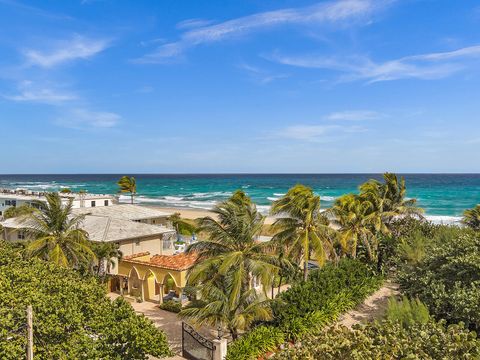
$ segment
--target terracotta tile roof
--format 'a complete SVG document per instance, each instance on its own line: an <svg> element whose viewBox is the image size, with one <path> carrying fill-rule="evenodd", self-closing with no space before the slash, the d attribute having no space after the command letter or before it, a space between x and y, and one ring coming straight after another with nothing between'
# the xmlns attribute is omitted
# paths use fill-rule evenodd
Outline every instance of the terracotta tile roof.
<svg viewBox="0 0 480 360"><path fill-rule="evenodd" d="M146 252L137 253L130 255L125 256L121 259L124 260L136 259L135 258L146 256L151 254L148 251Z"/></svg>
<svg viewBox="0 0 480 360"><path fill-rule="evenodd" d="M173 255L155 255L151 257L148 261L142 260L136 260L140 257L150 254L148 253L144 253L136 254L124 257L123 261L142 264L169 270L173 270L180 271L186 270L192 267L198 258L198 254L188 254L184 253Z"/></svg>

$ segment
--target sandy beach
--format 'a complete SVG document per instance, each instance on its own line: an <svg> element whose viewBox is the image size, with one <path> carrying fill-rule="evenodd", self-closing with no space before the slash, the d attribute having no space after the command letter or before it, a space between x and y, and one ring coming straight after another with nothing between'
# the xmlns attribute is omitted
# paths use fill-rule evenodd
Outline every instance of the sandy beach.
<svg viewBox="0 0 480 360"><path fill-rule="evenodd" d="M195 219L208 216L215 216L211 211L203 209L190 209L182 208L166 207L149 205L150 207L158 209L168 212L176 213L174 212L180 213L180 216L187 219ZM265 220L265 225L271 225L275 221L275 217L268 216Z"/></svg>

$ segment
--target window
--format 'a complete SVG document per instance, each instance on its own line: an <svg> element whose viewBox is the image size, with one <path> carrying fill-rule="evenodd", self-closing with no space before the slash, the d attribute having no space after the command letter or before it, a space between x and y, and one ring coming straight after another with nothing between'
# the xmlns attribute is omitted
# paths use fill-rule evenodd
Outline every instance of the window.
<svg viewBox="0 0 480 360"><path fill-rule="evenodd" d="M91 207L95 207L96 205L96 201L91 201Z"/></svg>
<svg viewBox="0 0 480 360"><path fill-rule="evenodd" d="M173 248L173 239L171 238L164 238L162 242L163 244L163 250L168 250Z"/></svg>
<svg viewBox="0 0 480 360"><path fill-rule="evenodd" d="M16 204L16 200L6 200L5 203L5 205L10 206L14 206L15 208Z"/></svg>
<svg viewBox="0 0 480 360"><path fill-rule="evenodd" d="M109 206L109 201L108 200L104 200L104 206Z"/></svg>
<svg viewBox="0 0 480 360"><path fill-rule="evenodd" d="M24 240L25 238L25 233L22 231L18 231L17 235L17 239L20 240Z"/></svg>

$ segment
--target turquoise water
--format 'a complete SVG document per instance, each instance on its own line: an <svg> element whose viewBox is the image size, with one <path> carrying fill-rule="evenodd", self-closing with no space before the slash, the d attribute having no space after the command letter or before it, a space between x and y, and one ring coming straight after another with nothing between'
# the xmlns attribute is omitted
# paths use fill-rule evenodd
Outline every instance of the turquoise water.
<svg viewBox="0 0 480 360"><path fill-rule="evenodd" d="M262 212L267 212L271 202L284 194L291 186L300 183L310 186L321 196L323 208L329 207L336 198L343 194L356 191L359 184L371 178L381 179L381 174L302 174L248 175L145 175L136 175L138 192L137 201L143 204L155 204L164 206L206 209L211 208L215 203L229 197L236 189L242 189L256 202ZM450 220L461 215L464 209L472 207L480 202L480 174L406 174L408 197L417 198L419 205L425 209L428 216L435 220ZM0 187L23 188L39 191L57 190L63 187L68 187L75 191L83 189L93 193L104 193L113 194L117 193L116 182L121 175L91 175L0 175ZM119 201L128 201L128 196L121 196Z"/></svg>

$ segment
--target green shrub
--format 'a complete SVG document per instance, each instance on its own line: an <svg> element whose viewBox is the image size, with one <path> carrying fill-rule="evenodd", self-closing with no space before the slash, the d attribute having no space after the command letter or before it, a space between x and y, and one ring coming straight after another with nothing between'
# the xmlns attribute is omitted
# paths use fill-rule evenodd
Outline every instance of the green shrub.
<svg viewBox="0 0 480 360"><path fill-rule="evenodd" d="M159 308L167 311L175 313L179 313L182 309L182 305L181 302L173 301L174 300L169 300L159 305Z"/></svg>
<svg viewBox="0 0 480 360"><path fill-rule="evenodd" d="M438 360L476 359L480 359L480 341L476 338L476 334L467 330L461 325L452 325L447 328L444 322L429 321L425 323L415 323L408 327L404 327L398 322L385 321L370 323L366 325L357 325L351 330L345 327L338 327L326 329L316 336L307 337L293 347L277 353L272 359L277 360L312 360L316 359L329 360L404 359Z"/></svg>
<svg viewBox="0 0 480 360"><path fill-rule="evenodd" d="M171 355L165 334L143 315L137 315L131 306L121 297L112 302L106 295L105 286L99 283L94 277L84 276L73 270L65 269L38 259L25 260L13 249L4 242L0 242L0 326L0 359L10 360L25 358L26 337L25 332L26 310L28 304L33 307L33 322L35 359L143 359L150 355L158 357Z"/></svg>
<svg viewBox="0 0 480 360"><path fill-rule="evenodd" d="M427 323L430 319L428 308L418 299L410 300L406 297L403 297L402 300L398 300L393 297L389 299L386 314L386 319L400 324L405 327L411 326L417 323Z"/></svg>
<svg viewBox="0 0 480 360"><path fill-rule="evenodd" d="M338 265L328 264L322 269L311 272L309 280L292 286L288 291L281 293L274 302L272 306L276 322L285 329L290 338L297 338L295 327L309 314L320 311L325 318L324 324L333 320L342 313L360 303L371 293L379 288L383 278L378 276L364 264L357 260L343 259Z"/></svg>
<svg viewBox="0 0 480 360"><path fill-rule="evenodd" d="M446 319L448 323L464 322L469 329L480 331L480 234L467 229L452 228L442 230L432 239L432 243L421 262L413 266L405 263L398 272L398 281L403 292L411 298L418 298L428 307L430 314L438 320Z"/></svg>
<svg viewBox="0 0 480 360"><path fill-rule="evenodd" d="M297 284L279 295L272 305L274 319L271 325L257 327L229 346L227 360L243 360L256 359L261 355L276 348L287 340L295 340L309 334L321 332L324 327L337 319L339 315L352 308L363 301L367 296L380 287L383 278L376 275L364 264L358 260L342 259L338 265L328 264L320 270L311 271L308 281Z"/></svg>
<svg viewBox="0 0 480 360"><path fill-rule="evenodd" d="M285 342L284 334L281 330L273 326L259 326L243 336L228 347L228 352L226 360L245 360L256 359L263 354L276 349L281 344Z"/></svg>

